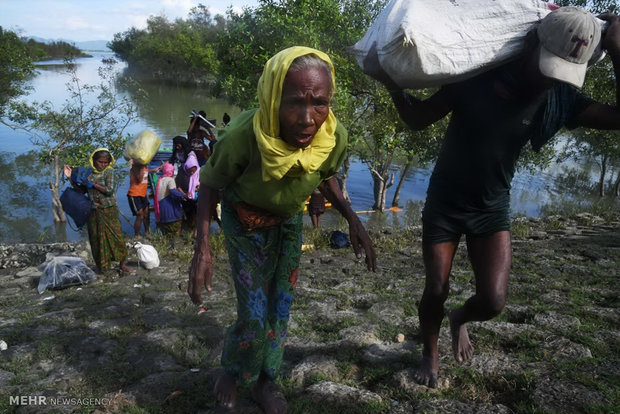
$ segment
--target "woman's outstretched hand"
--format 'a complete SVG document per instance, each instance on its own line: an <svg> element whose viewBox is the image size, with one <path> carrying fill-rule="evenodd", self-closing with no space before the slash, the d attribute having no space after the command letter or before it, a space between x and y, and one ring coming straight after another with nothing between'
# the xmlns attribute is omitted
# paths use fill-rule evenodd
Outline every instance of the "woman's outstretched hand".
<svg viewBox="0 0 620 414"><path fill-rule="evenodd" d="M351 243L357 258L361 260L362 254L362 249L364 250L366 263L368 270L376 271L376 254L373 243L367 233L359 218L355 215L353 219L349 223L349 230Z"/></svg>
<svg viewBox="0 0 620 414"><path fill-rule="evenodd" d="M188 293L193 303L198 304L202 304L202 297L201 295L203 284L207 292L213 291L211 284L213 272L212 258L209 249L209 245L205 246L201 246L195 250L193 258L191 262L189 274Z"/></svg>
<svg viewBox="0 0 620 414"><path fill-rule="evenodd" d="M72 168L70 166L66 165L64 165L63 170L64 175L69 179L71 178L72 170Z"/></svg>

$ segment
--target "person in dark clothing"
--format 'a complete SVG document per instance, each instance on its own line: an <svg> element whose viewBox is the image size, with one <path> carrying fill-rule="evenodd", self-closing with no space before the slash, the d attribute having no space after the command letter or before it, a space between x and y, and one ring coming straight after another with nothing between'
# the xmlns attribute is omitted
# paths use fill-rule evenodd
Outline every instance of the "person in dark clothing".
<svg viewBox="0 0 620 414"><path fill-rule="evenodd" d="M195 222L197 203L197 187L199 183L198 178L199 164L193 152L191 152L182 168L179 168L175 181L178 190L187 197L182 200L184 215L184 226L186 230L191 232L191 234L195 234L196 229Z"/></svg>
<svg viewBox="0 0 620 414"><path fill-rule="evenodd" d="M193 111L189 127L187 133L189 145L191 149L195 153L200 166L204 165L209 155L209 148L205 143L205 139L210 142L215 140L215 136L212 130L212 125L210 125L206 119L206 113L202 110L197 113Z"/></svg>
<svg viewBox="0 0 620 414"><path fill-rule="evenodd" d="M475 277L476 293L463 304L449 313L454 358L460 362L472 358L473 348L465 326L467 322L488 320L499 314L505 305L511 258L510 224L509 219L510 186L521 149L529 142L536 151L563 126L568 128L583 127L612 130L620 128L620 17L610 14L599 16L608 22L608 28L603 37L594 16L578 8L564 7L550 13L526 38L526 47L519 59L471 79L443 87L428 99L420 100L404 92L380 67L375 48L364 61L364 72L386 85L402 120L415 130L420 130L450 114L451 118L439 156L430 180L423 212L423 257L426 273L426 284L419 307L420 328L423 341L423 359L415 377L418 382L433 387L437 386L438 364L438 336L444 313L444 303L448 295L451 266L462 234L466 235L467 248ZM578 92L583 83L587 66L599 40L611 59L615 73L616 89L616 105L598 103Z"/></svg>
<svg viewBox="0 0 620 414"><path fill-rule="evenodd" d="M223 116L223 122L222 126L225 127L227 126L231 119L230 115L229 114L225 112Z"/></svg>
<svg viewBox="0 0 620 414"><path fill-rule="evenodd" d="M173 165L179 162L182 166L185 163L191 150L188 140L184 137L179 135L173 138L173 152L168 162Z"/></svg>

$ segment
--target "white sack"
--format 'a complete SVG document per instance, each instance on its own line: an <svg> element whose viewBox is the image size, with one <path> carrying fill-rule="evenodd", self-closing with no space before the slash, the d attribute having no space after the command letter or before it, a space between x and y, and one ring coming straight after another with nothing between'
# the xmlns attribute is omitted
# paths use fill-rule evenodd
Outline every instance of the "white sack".
<svg viewBox="0 0 620 414"><path fill-rule="evenodd" d="M556 6L539 0L392 0L375 20L362 39L352 47L359 65L363 67L363 59L376 41L379 61L382 67L401 88L424 88L462 80L497 66L517 56L523 48L523 39L529 30Z"/></svg>
<svg viewBox="0 0 620 414"><path fill-rule="evenodd" d="M157 251L152 245L148 245L138 242L134 244L139 262L144 268L149 270L160 266L160 262Z"/></svg>

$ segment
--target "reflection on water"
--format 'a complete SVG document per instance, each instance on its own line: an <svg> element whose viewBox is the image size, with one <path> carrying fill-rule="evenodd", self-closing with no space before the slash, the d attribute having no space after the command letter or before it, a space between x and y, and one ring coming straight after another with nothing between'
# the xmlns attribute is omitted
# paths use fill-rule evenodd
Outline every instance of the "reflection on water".
<svg viewBox="0 0 620 414"><path fill-rule="evenodd" d="M0 193L3 197L3 201L0 205L0 241L5 242L34 241L63 240L67 237L62 228L57 229L53 226L52 221L47 219L50 215L51 197L48 184L49 166L40 163L36 155L32 153L17 155L0 151Z"/></svg>
<svg viewBox="0 0 620 414"><path fill-rule="evenodd" d="M157 132L167 146L171 146L173 137L179 135L185 136L189 123L189 115L191 110L204 110L207 114L207 119L216 119L215 125L220 127L224 113L228 113L233 118L241 112L239 108L229 104L223 100L209 97L204 89L184 86L148 82L140 84L142 89L146 94L147 99L134 99L145 128L150 128ZM137 96L137 90L124 90L124 92Z"/></svg>
<svg viewBox="0 0 620 414"><path fill-rule="evenodd" d="M28 152L34 149L26 134L0 125L0 191L4 198L0 206L0 242L71 241L88 238L85 231L77 232L68 225L53 223L50 207L51 199L48 182L49 166L41 164L35 155ZM190 110L205 110L209 119L215 118L219 126L225 112L234 118L241 110L222 100L211 98L203 88L148 82L143 82L140 90L118 86L120 94L131 98L138 108L140 115L139 121L128 128L128 133L135 134L147 128L154 130L163 140L162 147L169 148L175 135L184 135L189 123ZM539 214L541 206L562 197L571 197L571 187L583 191L582 184L592 173L565 173L562 165L554 165L553 169L533 175L528 173L517 173L514 179L511 194L511 206L513 214L535 216ZM412 168L405 180L400 199L403 210L399 212L365 213L359 215L369 228L388 226L400 227L420 224L421 213L431 168ZM60 60L37 65L38 74L30 83L34 91L25 99L31 101L49 100L59 108L68 96L65 84L71 80ZM373 204L371 175L363 163L353 160L347 185L354 211L368 211ZM126 197L128 187L127 168L121 158L116 169L120 177L117 198L124 233L133 235L133 221ZM97 73L102 58L111 56L105 53L96 53L93 58L81 58L76 60L78 75L82 83L95 84L99 81ZM346 223L334 209L328 209L322 221L323 225L346 228ZM390 207L396 185L388 189L386 202ZM120 61L115 67L119 74L124 73L126 65ZM306 212L303 222L310 227L310 220ZM560 181L556 180L562 173L568 178ZM155 222L152 216L151 221L153 227Z"/></svg>

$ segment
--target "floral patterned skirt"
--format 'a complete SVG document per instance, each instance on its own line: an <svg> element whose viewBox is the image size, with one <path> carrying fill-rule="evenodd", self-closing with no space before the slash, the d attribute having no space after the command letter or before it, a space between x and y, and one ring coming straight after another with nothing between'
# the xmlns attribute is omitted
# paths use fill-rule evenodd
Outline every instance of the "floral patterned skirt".
<svg viewBox="0 0 620 414"><path fill-rule="evenodd" d="M93 208L87 224L90 246L94 261L97 267L101 270L109 269L112 261L125 261L128 257L128 252L124 237L122 233L118 207L116 205L104 208Z"/></svg>
<svg viewBox="0 0 620 414"><path fill-rule="evenodd" d="M281 364L286 339L290 308L297 279L301 248L302 212L271 227L249 231L244 230L233 208L225 202L222 207L222 222L226 246L229 256L237 299L237 320L227 330L221 362L224 369L242 385L248 385L255 382L261 372L273 379L277 377Z"/></svg>

